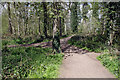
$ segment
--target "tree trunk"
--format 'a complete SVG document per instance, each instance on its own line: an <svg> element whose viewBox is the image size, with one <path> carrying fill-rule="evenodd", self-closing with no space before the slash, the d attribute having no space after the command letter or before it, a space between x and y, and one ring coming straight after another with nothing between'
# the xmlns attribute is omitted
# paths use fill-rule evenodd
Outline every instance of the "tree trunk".
<svg viewBox="0 0 120 80"><path fill-rule="evenodd" d="M62 28L61 21L61 17L59 17L59 26L60 32L60 36L62 36Z"/></svg>
<svg viewBox="0 0 120 80"><path fill-rule="evenodd" d="M53 40L57 31L57 19L54 19L54 23L53 32Z"/></svg>
<svg viewBox="0 0 120 80"><path fill-rule="evenodd" d="M106 29L106 25L105 27L106 23L105 24L106 20L104 18L103 23L103 34L104 36Z"/></svg>
<svg viewBox="0 0 120 80"><path fill-rule="evenodd" d="M47 38L47 7L46 2L43 2L43 6L44 14L44 31L43 31L46 38Z"/></svg>
<svg viewBox="0 0 120 80"><path fill-rule="evenodd" d="M27 35L28 27L28 4L27 2L25 10L26 14L25 12L26 17L25 15L26 19L25 17L25 21L26 25L25 23L26 26L25 31L25 35Z"/></svg>
<svg viewBox="0 0 120 80"><path fill-rule="evenodd" d="M59 3L53 3L54 11L55 16L54 14L55 17L54 20L53 33L53 38L52 43L53 53L61 53L60 44L59 32L58 27L59 23L58 25L58 14L59 16L58 11L58 6L57 8L58 4Z"/></svg>
<svg viewBox="0 0 120 80"><path fill-rule="evenodd" d="M18 16L18 37L20 34L20 19L18 14L17 18Z"/></svg>
<svg viewBox="0 0 120 80"><path fill-rule="evenodd" d="M65 28L64 29L66 35L67 33L67 27L65 22Z"/></svg>
<svg viewBox="0 0 120 80"><path fill-rule="evenodd" d="M8 18L9 22L9 30L10 34L13 34L12 25L11 18L11 14L10 10L11 12L10 7L10 3L8 1L8 16L9 20Z"/></svg>
<svg viewBox="0 0 120 80"><path fill-rule="evenodd" d="M39 20L39 36L41 34L40 23L40 17L38 18Z"/></svg>
<svg viewBox="0 0 120 80"><path fill-rule="evenodd" d="M25 35L27 35L28 27L28 17L26 16L27 17L26 22L26 24Z"/></svg>
<svg viewBox="0 0 120 80"><path fill-rule="evenodd" d="M113 30L113 26L115 25L111 25L110 28L110 37L109 35L110 40L110 44L112 47L114 36L115 32ZM112 23L112 20L111 21Z"/></svg>
<svg viewBox="0 0 120 80"><path fill-rule="evenodd" d="M67 30L66 19L64 19L64 24L65 28L64 26L64 30L65 36L67 34Z"/></svg>

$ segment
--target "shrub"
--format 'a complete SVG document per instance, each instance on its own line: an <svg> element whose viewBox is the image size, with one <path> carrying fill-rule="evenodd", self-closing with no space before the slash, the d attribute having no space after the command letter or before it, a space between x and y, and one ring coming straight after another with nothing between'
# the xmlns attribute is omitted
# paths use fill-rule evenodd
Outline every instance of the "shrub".
<svg viewBox="0 0 120 80"><path fill-rule="evenodd" d="M98 35L96 36L92 35L94 36L73 36L68 42L69 44L77 46L77 47L85 49L89 51L100 52L105 50L106 49L105 45L106 46L104 42L106 41L104 40L108 40L104 38L106 37ZM101 38L100 39L100 37L101 37Z"/></svg>

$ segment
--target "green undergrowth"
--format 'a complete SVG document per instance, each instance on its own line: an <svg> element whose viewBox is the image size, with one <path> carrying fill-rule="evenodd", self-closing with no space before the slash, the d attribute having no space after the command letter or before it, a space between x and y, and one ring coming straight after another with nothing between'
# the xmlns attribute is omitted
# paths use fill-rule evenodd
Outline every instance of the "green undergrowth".
<svg viewBox="0 0 120 80"><path fill-rule="evenodd" d="M106 53L104 54L103 54L97 57L97 58L103 65L104 66L111 72L112 72L112 74L116 75L114 76L118 78L119 75L120 77L119 69L120 65L118 57L120 57L120 56L118 56L114 54L115 55Z"/></svg>
<svg viewBox="0 0 120 80"><path fill-rule="evenodd" d="M4 45L8 44L6 45L13 45L26 44L38 43L43 42L47 42L52 40L52 36L50 36L47 38L46 38L43 36L36 37L32 37L28 36L29 37L22 37L24 38L20 37L16 37L18 38L12 37L10 37L2 40L2 44ZM69 35L64 35L59 38L61 39L71 36Z"/></svg>
<svg viewBox="0 0 120 80"><path fill-rule="evenodd" d="M25 38L19 37L15 38L14 36L13 38L11 37L4 40L2 40L2 44L4 45L8 44L6 45L13 45L26 44L38 43L43 42L47 42L51 40L51 38L44 38L43 36L37 37L32 37L28 36L30 37L23 37Z"/></svg>
<svg viewBox="0 0 120 80"><path fill-rule="evenodd" d="M98 36L73 36L68 42L69 44L74 45L78 47L92 52L92 51L96 52L100 52L106 50L107 48L106 49L106 44L105 44L107 40L104 36L96 35Z"/></svg>
<svg viewBox="0 0 120 80"><path fill-rule="evenodd" d="M61 64L63 56L63 54L51 54L52 50L51 48L32 47L21 47L11 48L3 47L2 52L2 75L4 79L7 78L57 78L59 73L58 74L60 64Z"/></svg>

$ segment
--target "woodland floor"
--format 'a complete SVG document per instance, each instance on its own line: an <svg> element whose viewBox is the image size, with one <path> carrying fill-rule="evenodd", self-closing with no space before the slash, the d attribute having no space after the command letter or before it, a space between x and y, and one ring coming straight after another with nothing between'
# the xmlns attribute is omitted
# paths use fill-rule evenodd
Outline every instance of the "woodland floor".
<svg viewBox="0 0 120 80"><path fill-rule="evenodd" d="M99 61L95 58L101 54L102 53L98 53L90 52L89 51L78 48L72 45L70 45L66 42L73 36L71 36L60 40L61 44L61 47L62 51L64 54L65 55L61 66L60 69L60 73L59 78L116 78L111 74L113 73L111 73L106 69L105 68L100 62L101 61ZM43 47L51 47L52 43L50 42L43 42L41 43L30 44L24 45L10 45L7 47L18 47L22 46L26 47L35 46L39 46L39 45Z"/></svg>

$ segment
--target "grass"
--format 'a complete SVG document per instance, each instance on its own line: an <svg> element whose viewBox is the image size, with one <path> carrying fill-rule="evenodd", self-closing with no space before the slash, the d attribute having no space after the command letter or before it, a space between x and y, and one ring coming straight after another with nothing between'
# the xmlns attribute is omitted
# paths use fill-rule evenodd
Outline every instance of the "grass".
<svg viewBox="0 0 120 80"><path fill-rule="evenodd" d="M47 48L35 47L27 47L29 48L24 47L14 48L10 48L4 47L2 50L2 56L3 54L2 59L3 60L2 63L3 63L2 66L3 68L2 72L3 78L57 78L59 73L58 74L60 63L61 65L63 54L49 55L47 54L50 54L52 50L51 48Z"/></svg>

